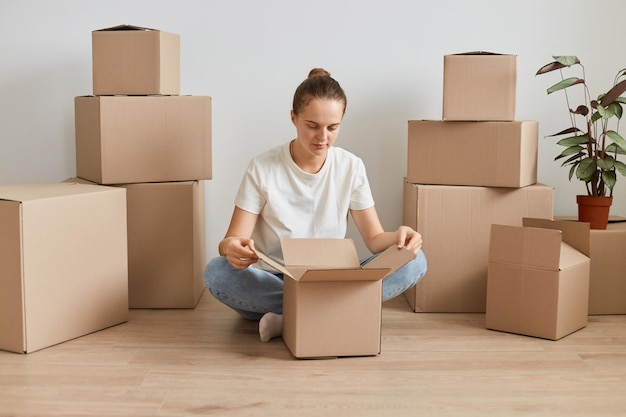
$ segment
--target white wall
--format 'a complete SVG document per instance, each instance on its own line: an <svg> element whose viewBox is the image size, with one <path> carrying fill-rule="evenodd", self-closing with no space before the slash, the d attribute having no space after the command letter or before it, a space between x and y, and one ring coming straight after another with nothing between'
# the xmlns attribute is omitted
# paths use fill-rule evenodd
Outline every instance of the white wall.
<svg viewBox="0 0 626 417"><path fill-rule="evenodd" d="M443 54L480 50L518 54L518 85L517 118L540 121L539 181L555 186L555 214L575 214L574 194L585 192L582 183L567 181L567 172L553 161L559 147L543 137L567 125L563 96L546 96L545 89L556 80L548 76L535 78L534 72L554 55L575 54L586 64L588 79L596 93L609 87L617 70L626 66L623 43L623 17L626 13L624 0L530 0L515 2L496 0L455 0L444 2L409 0L325 0L309 1L283 0L112 0L104 1L56 0L0 0L0 185L60 181L75 174L73 97L91 94L91 30L124 23L160 29L181 34L181 94L213 96L213 143L214 179L206 183L208 254L213 257L230 217L234 195L247 162L253 155L294 137L289 113L293 91L313 66L325 66L342 85L348 94L348 109L337 144L364 158L383 225L393 230L401 223L402 179L406 172L407 119L441 119ZM612 214L626 215L626 179L619 177Z"/></svg>

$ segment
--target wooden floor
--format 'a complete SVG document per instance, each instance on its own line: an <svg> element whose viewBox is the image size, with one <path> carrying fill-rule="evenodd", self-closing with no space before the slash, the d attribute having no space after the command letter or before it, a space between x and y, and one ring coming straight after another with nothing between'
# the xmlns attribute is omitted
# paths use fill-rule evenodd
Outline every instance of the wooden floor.
<svg viewBox="0 0 626 417"><path fill-rule="evenodd" d="M321 360L294 360L280 338L264 344L259 342L256 324L239 318L205 293L196 310L131 310L129 322L27 355L0 352L0 416L342 416L499 416L626 416L626 316L592 316L587 327L558 341L552 341L485 330L483 314L413 314L402 296L384 304L382 354L374 357Z"/></svg>

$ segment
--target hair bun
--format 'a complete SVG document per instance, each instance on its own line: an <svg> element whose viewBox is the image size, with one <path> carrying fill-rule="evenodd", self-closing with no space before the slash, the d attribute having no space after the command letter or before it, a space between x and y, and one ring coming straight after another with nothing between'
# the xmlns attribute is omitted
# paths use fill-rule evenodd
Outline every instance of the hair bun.
<svg viewBox="0 0 626 417"><path fill-rule="evenodd" d="M316 76L326 76L330 77L330 73L324 69L322 68L314 68L309 72L308 77L310 78Z"/></svg>

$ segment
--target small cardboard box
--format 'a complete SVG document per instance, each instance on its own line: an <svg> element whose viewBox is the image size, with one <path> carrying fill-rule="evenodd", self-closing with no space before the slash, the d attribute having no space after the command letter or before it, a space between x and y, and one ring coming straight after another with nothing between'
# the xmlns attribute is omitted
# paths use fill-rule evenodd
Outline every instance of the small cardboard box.
<svg viewBox="0 0 626 417"><path fill-rule="evenodd" d="M100 184L118 184L152 182L167 182L212 179L211 97L205 96L104 96L100 97L83 96L75 98L76 168L77 176Z"/></svg>
<svg viewBox="0 0 626 417"><path fill-rule="evenodd" d="M480 121L515 121L516 101L517 67L517 56L487 52L469 52L444 56L443 93L443 120Z"/></svg>
<svg viewBox="0 0 626 417"><path fill-rule="evenodd" d="M131 25L120 25L113 27L92 31L92 51L93 95L180 95L180 35Z"/></svg>
<svg viewBox="0 0 626 417"><path fill-rule="evenodd" d="M518 188L535 184L537 179L538 121L491 122L408 121L408 160L407 177L409 182L423 184L464 185Z"/></svg>
<svg viewBox="0 0 626 417"><path fill-rule="evenodd" d="M203 273L206 263L205 214L204 181L182 181L180 182L146 183L115 185L126 190L128 235L128 270L129 308L195 308L205 288ZM71 178L65 182L90 183L84 179Z"/></svg>
<svg viewBox="0 0 626 417"><path fill-rule="evenodd" d="M428 259L428 273L415 287L406 291L405 297L415 312L484 313L486 305L487 272L490 230L492 224L522 225L522 217L552 218L554 193L553 187L537 184L521 188L428 185L404 183L404 223L419 231L423 237L423 249Z"/></svg>
<svg viewBox="0 0 626 417"><path fill-rule="evenodd" d="M261 253L257 253L261 259L284 274L283 317L283 340L295 358L313 358L378 355L381 350L382 279L416 257L415 253L404 249L398 250L394 245L361 268L353 240L347 239L282 239L281 243L285 265L281 265Z"/></svg>
<svg viewBox="0 0 626 417"><path fill-rule="evenodd" d="M587 325L590 263L589 254L589 225L585 223L565 222L554 222L542 219L524 219L523 227L500 225L492 225L489 258L486 322L486 328L554 340L559 339L582 328Z"/></svg>
<svg viewBox="0 0 626 417"><path fill-rule="evenodd" d="M128 279L125 190L95 185L53 183L0 186L0 349L21 353L32 352L127 321L128 317Z"/></svg>
<svg viewBox="0 0 626 417"><path fill-rule="evenodd" d="M626 248L626 218L611 215L606 230L590 229L590 247L591 269L589 288L589 315L603 315L626 314L626 256L624 256L624 248ZM576 221L578 217L564 216L559 216L555 219L572 221Z"/></svg>

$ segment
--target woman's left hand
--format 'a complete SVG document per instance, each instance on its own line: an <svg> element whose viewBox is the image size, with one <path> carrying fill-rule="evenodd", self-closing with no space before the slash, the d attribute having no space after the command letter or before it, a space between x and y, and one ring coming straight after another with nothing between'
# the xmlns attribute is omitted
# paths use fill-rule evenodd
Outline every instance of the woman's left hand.
<svg viewBox="0 0 626 417"><path fill-rule="evenodd" d="M412 251L417 255L421 248L423 243L421 234L411 228L407 226L400 226L397 231L397 244L399 249L404 247L408 250Z"/></svg>

